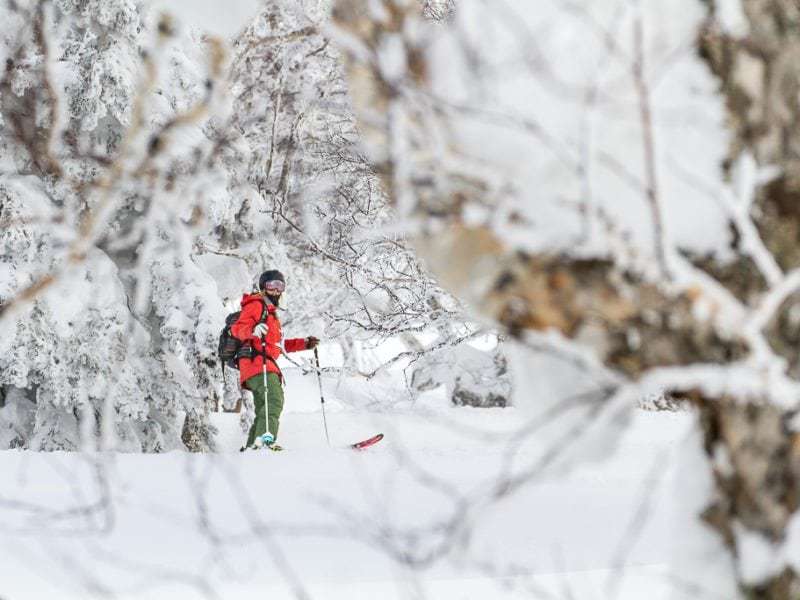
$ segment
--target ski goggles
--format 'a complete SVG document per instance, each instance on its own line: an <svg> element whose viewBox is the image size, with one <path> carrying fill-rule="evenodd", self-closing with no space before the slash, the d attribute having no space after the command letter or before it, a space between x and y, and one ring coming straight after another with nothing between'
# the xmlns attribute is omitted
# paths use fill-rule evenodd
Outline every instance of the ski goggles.
<svg viewBox="0 0 800 600"><path fill-rule="evenodd" d="M285 282L280 280L271 280L273 281L268 281L264 283L264 290L271 292L276 292L281 293L285 290L286 286Z"/></svg>

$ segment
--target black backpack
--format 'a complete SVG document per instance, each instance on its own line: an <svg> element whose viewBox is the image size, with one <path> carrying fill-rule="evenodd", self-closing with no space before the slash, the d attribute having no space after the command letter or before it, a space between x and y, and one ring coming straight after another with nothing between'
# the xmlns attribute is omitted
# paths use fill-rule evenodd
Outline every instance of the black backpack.
<svg viewBox="0 0 800 600"><path fill-rule="evenodd" d="M231 327L240 318L241 310L226 316L225 325L220 335L218 349L218 357L223 370L223 378L225 366L238 370L238 360L243 357L251 358L254 355L255 351L250 344L242 342L231 333ZM267 316L267 304L262 302L262 313L259 322L266 322Z"/></svg>

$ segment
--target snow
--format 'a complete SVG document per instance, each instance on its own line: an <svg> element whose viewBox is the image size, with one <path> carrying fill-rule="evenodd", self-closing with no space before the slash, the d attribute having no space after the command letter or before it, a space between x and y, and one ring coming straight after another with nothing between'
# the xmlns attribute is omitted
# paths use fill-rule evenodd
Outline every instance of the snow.
<svg viewBox="0 0 800 600"><path fill-rule="evenodd" d="M417 401L366 410L354 386L345 386L349 397L337 396L337 381L325 380L327 419L334 447L383 431L388 437L378 445L362 453L326 447L315 377L287 368L287 399L279 441L288 448L283 454L237 452L244 437L235 414L215 414L219 454L36 453L10 450L0 454L0 595L15 600L37 599L57 594L59 598L188 598L295 597L337 599L414 597L472 599L552 597L640 599L681 598L671 584L671 558L684 539L675 523L694 520L681 494L672 493L679 479L675 460L692 427L689 413L637 412L609 461L564 471L547 468L505 498L490 498L504 473L512 473L543 451L535 435L516 447L513 441L528 417L514 408L475 409L450 407L433 392ZM646 519L640 528L636 516L645 506Z"/></svg>
<svg viewBox="0 0 800 600"><path fill-rule="evenodd" d="M776 576L785 566L780 550L767 538L754 532L745 530L741 525L735 531L742 568L741 577L746 584L755 585L763 581Z"/></svg>
<svg viewBox="0 0 800 600"><path fill-rule="evenodd" d="M156 171L173 161L184 176L171 191L126 176L106 204L99 196L86 198L98 224L80 248L87 262L66 270L17 323L6 313L3 333L0 448L24 444L50 453L0 452L0 597L689 598L704 581L719 597L735 597L730 554L697 516L707 505L714 484L690 414L641 413L632 408L639 392L656 392L673 383L796 406L796 386L764 343L746 364L658 368L603 402L565 402L579 390L601 385L602 366L588 347L576 347L554 332L525 338L524 345L550 349L553 368L527 351L509 350L516 409L454 409L443 390L412 396L395 374L326 380L327 418L335 446L384 431L385 442L363 454L326 446L315 379L290 370L282 456L235 452L243 438L238 415L214 415L219 454L192 455L176 451L149 455L96 452L99 449L157 452L183 448L180 424L218 399L220 387L212 357L222 319L261 268L279 266L293 283L287 295L287 336L311 334L342 339L342 356L323 364L375 370L380 347L369 356L359 350L402 332L452 339L454 317L432 320L447 301L390 233L414 230L417 196L400 185L399 215L343 226L362 203L373 204L370 178L355 173L329 173L355 129L334 54L318 35L292 36L317 24L302 14L308 3L229 2L222 11L209 0L152 1L157 10L168 10L185 26L176 39L148 55L158 69L145 126L132 141L130 160L144 152L149 136L206 97L208 39L202 32L230 39L263 7L251 30L233 46L232 83L237 99L212 97L207 118L166 131L166 153L155 158ZM399 185L421 173L407 159L412 141L400 134L417 120L419 107L435 101L444 109L438 118L424 122L427 152L435 157L433 171L485 179L490 203L465 206L467 222L505 235L511 247L534 252L572 245L581 227L573 204L606 210L620 228L603 243L595 231L585 242L609 246L623 267L630 244L647 264L654 241L641 188L646 173L632 59L641 15L645 36L642 57L653 116L655 166L667 230L677 248L724 253L730 239L728 219L740 228L743 252L753 258L772 288L754 311L732 300L730 294L683 263L673 281L685 289L701 284L708 301L695 305L698 316L755 338L800 285L800 271L783 274L748 215L757 188L776 173L745 155L735 167L732 185L718 171L729 145L718 84L693 48L706 9L699 2L666 20L658 1L535 4L528 0L466 1L454 20L455 35L439 35L426 46L422 26L386 37L375 62L385 78L399 86L408 78L404 43L421 44L431 61L432 98L399 93L386 111L393 127L390 148ZM61 96L54 149L75 181L87 181L92 171L59 142L76 122L76 138L84 146L114 157L132 113L151 27L130 0L60 1L69 18L62 31L53 31L49 67ZM62 264L85 206L38 177L4 177L11 219L31 223L4 231L9 262L0 265L0 292L4 298ZM743 581L757 581L786 564L798 565L797 518L783 549L744 531L736 532ZM317 254L332 252L347 269L297 261L296 238L287 238L268 200L287 164L293 171L284 201L298 203L305 229L296 233ZM232 114L235 133L221 166L191 176ZM747 32L740 0L718 1L722 27L735 35ZM478 298L490 286L493 257L475 260L469 275ZM272 164L274 148L283 148L300 132L299 156ZM399 274L419 286L392 295L380 285ZM22 69L10 80L12 91L39 84L34 71ZM329 122L338 123L347 142L342 147L311 141L331 134ZM352 188L360 203L336 205L332 192ZM13 143L0 159L12 175L20 160ZM122 237L99 247L106 225ZM6 32L25 31L15 16L4 21ZM356 239L357 247L337 248L336 237ZM16 35L0 43L0 57L6 56Z"/></svg>
<svg viewBox="0 0 800 600"><path fill-rule="evenodd" d="M245 28L257 13L260 5L259 0L226 0L224 11L219 9L219 3L215 0L148 0L154 11L166 12L178 18L180 22L196 27L203 31L226 39L235 35Z"/></svg>
<svg viewBox="0 0 800 600"><path fill-rule="evenodd" d="M700 587L701 591L711 584L714 588L711 597L728 598L738 597L733 580L729 575L734 566L721 539L715 534L710 535L711 528L699 519L683 521L679 531L680 543L673 548L672 563L676 572L681 574L682 581L704 582ZM683 509L687 514L699 515L707 508L714 489L713 475L707 461L700 462L704 459L703 438L698 428L692 428L682 442L680 448L675 456L676 466L682 477L674 479L672 493L681 498Z"/></svg>
<svg viewBox="0 0 800 600"><path fill-rule="evenodd" d="M678 247L723 254L729 237L724 213L714 199L699 193L694 181L709 181L719 188L719 168L729 144L724 127L724 106L717 93L717 83L691 45L707 13L702 3L687 3L676 18L664 18L663 3L651 0L640 2L533 3L517 0L490 2L460 1L451 35L437 27L426 50L430 68L430 91L447 117L447 127L457 159L442 158L441 168L455 168L452 161L461 160L460 167L498 190L507 189L505 202L533 223L518 240L507 222L499 232L520 247L536 251L541 246L569 247L581 227L568 200L575 199L603 208L645 254L653 241L648 225L653 218L641 195L646 163L631 61L635 55L632 20L643 17L646 76L653 117L656 174L663 205L665 227ZM737 5L737 0L722 5L725 21L738 28Z"/></svg>
<svg viewBox="0 0 800 600"><path fill-rule="evenodd" d="M725 32L733 36L742 37L746 36L749 32L749 26L744 11L742 0L717 0L716 5L719 20L723 27Z"/></svg>

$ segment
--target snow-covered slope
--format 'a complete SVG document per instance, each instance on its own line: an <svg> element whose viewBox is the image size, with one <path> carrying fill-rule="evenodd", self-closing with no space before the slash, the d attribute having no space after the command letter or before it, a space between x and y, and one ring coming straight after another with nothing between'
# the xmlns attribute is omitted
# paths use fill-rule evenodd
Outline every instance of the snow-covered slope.
<svg viewBox="0 0 800 600"><path fill-rule="evenodd" d="M505 474L518 471L540 452L534 435L516 446L514 435L525 422L518 410L451 408L433 394L418 403L397 402L392 409L372 410L355 384L326 385L328 425L334 445L353 441L383 430L387 438L364 453L326 447L315 377L290 372L280 441L289 449L281 454L237 451L243 437L236 414L216 414L221 452L212 456L176 452L158 455L1 452L0 466L0 596L5 600L116 598L182 598L457 599L530 598L630 599L675 597L668 566L673 550L673 520L682 510L673 495L673 455L690 428L685 414L639 412L611 461L560 474L544 469L538 477L498 501Z"/></svg>

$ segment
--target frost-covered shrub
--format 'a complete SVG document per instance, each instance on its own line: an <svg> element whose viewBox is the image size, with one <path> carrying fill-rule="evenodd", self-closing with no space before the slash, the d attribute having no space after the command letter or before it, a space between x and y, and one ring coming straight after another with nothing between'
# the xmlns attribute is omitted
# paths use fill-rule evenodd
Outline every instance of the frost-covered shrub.
<svg viewBox="0 0 800 600"><path fill-rule="evenodd" d="M683 451L689 459L680 471L693 477L691 505L699 518L677 568L684 584L720 591L725 598L800 598L800 572L792 555L799 475L795 448L800 387L793 313L797 312L799 276L800 186L797 61L800 57L796 3L779 0L687 3L668 15L656 0L629 3L612 1L534 3L527 0L459 0L449 24L431 26L417 2L405 0L336 0L333 12L366 151L390 193L400 222L415 233L414 246L445 285L484 319L508 333L511 360L522 391L535 389L539 355L576 373L568 394L530 396L526 411L544 417L576 406L591 407L579 425L571 415L559 426L571 453L582 438L591 440L591 452L573 452L593 459L611 452L619 438L618 425L643 394L665 392L690 399L698 419ZM708 568L711 555L719 555L719 568ZM719 539L700 540L713 529ZM562 369L545 375L556 380Z"/></svg>

